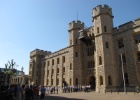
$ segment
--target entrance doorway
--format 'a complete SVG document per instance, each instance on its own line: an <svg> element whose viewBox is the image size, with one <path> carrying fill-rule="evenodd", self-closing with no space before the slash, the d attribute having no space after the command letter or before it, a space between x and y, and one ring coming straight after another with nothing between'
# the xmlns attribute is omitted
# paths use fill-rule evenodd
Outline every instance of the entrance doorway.
<svg viewBox="0 0 140 100"><path fill-rule="evenodd" d="M89 79L89 85L91 85L91 89L95 89L96 85L95 77L93 76L92 75Z"/></svg>

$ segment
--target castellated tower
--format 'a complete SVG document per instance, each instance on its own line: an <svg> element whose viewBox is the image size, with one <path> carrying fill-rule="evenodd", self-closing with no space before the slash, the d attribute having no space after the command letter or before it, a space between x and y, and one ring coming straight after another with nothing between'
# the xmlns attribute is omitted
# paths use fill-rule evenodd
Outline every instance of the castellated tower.
<svg viewBox="0 0 140 100"><path fill-rule="evenodd" d="M74 45L77 44L78 39L79 35L79 33L78 35L79 30L84 29L84 23L78 20L79 21L73 21L70 23L69 24L69 31L68 29L69 33L69 41L70 45Z"/></svg>
<svg viewBox="0 0 140 100"><path fill-rule="evenodd" d="M116 84L116 80L115 71L116 71L114 55L114 50L112 36L113 24L113 20L112 9L106 5L102 6L100 5L93 9L93 17L94 27L95 43L96 49L95 53L95 57L96 63L95 62L96 70L96 90L102 92L109 91L107 90L111 87L115 87L117 83ZM110 86L113 85L115 86Z"/></svg>
<svg viewBox="0 0 140 100"><path fill-rule="evenodd" d="M70 44L69 48L70 46L69 51L69 63L71 64L73 71L73 85L77 85L82 84L82 79L81 81L82 77L81 79L82 76L81 73L82 75L81 66L82 66L81 61L82 57L81 59L81 44L80 46L81 42L78 40L79 36L79 31L82 29L84 29L84 23L78 20L79 21L74 21L70 23L69 24L69 31L68 29L69 33L69 40Z"/></svg>
<svg viewBox="0 0 140 100"><path fill-rule="evenodd" d="M30 64L28 65L30 65L29 69L30 83L30 84L34 84L38 85L39 84L43 85L44 84L40 82L44 82L42 81L44 78L44 74L43 73L45 72L41 71L45 69L43 69L45 65L45 63L42 63L42 61L46 54L47 55L51 53L50 51L46 51L38 49L36 49L30 52Z"/></svg>

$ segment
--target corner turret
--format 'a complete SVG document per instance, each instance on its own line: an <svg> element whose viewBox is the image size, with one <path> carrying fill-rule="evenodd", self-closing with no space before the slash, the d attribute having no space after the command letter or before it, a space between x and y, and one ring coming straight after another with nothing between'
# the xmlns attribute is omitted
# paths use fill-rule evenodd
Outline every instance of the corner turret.
<svg viewBox="0 0 140 100"><path fill-rule="evenodd" d="M84 23L78 20L79 21L73 21L70 23L69 24L69 31L68 29L69 33L71 30L78 29L84 29Z"/></svg>
<svg viewBox="0 0 140 100"><path fill-rule="evenodd" d="M111 15L109 16L113 18L114 16L112 14L112 8L111 8L107 5L101 6L103 5L98 5L97 7L93 8L93 10L92 14L93 18L96 18L97 16L105 14L109 15Z"/></svg>
<svg viewBox="0 0 140 100"><path fill-rule="evenodd" d="M31 58L37 55L43 56L47 55L51 53L50 51L46 51L38 49L36 49L30 52L30 58Z"/></svg>

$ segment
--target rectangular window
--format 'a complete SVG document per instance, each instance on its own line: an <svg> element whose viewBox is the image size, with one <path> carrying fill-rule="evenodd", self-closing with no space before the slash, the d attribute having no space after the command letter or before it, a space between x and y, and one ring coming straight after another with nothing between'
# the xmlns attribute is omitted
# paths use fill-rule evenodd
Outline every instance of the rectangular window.
<svg viewBox="0 0 140 100"><path fill-rule="evenodd" d="M94 54L94 47L92 47L92 52L91 50L93 56Z"/></svg>
<svg viewBox="0 0 140 100"><path fill-rule="evenodd" d="M57 58L57 64L59 64L59 58Z"/></svg>
<svg viewBox="0 0 140 100"><path fill-rule="evenodd" d="M57 73L59 73L59 68L57 68Z"/></svg>
<svg viewBox="0 0 140 100"><path fill-rule="evenodd" d="M47 85L49 85L49 79L45 80L47 81Z"/></svg>
<svg viewBox="0 0 140 100"><path fill-rule="evenodd" d="M54 65L54 59L52 59L52 65Z"/></svg>
<svg viewBox="0 0 140 100"><path fill-rule="evenodd" d="M53 79L51 79L51 85L53 85Z"/></svg>
<svg viewBox="0 0 140 100"><path fill-rule="evenodd" d="M77 44L77 39L75 39L75 44Z"/></svg>
<svg viewBox="0 0 140 100"><path fill-rule="evenodd" d="M103 57L99 56L99 65L102 65L102 58Z"/></svg>
<svg viewBox="0 0 140 100"><path fill-rule="evenodd" d="M137 53L138 60L140 63L140 52Z"/></svg>
<svg viewBox="0 0 140 100"><path fill-rule="evenodd" d="M97 27L97 33L99 33L99 27Z"/></svg>
<svg viewBox="0 0 140 100"><path fill-rule="evenodd" d="M109 48L108 42L105 43L107 49L108 48Z"/></svg>
<svg viewBox="0 0 140 100"><path fill-rule="evenodd" d="M65 56L62 56L62 62L65 63Z"/></svg>
<svg viewBox="0 0 140 100"><path fill-rule="evenodd" d="M125 54L122 54L122 59L120 55L121 64L124 63L122 64L126 64L126 59Z"/></svg>
<svg viewBox="0 0 140 100"><path fill-rule="evenodd" d="M124 53L122 56L123 63L125 64L126 62L126 58Z"/></svg>
<svg viewBox="0 0 140 100"><path fill-rule="evenodd" d="M78 52L75 52L75 57L78 57Z"/></svg>
<svg viewBox="0 0 140 100"><path fill-rule="evenodd" d="M63 73L65 73L65 67L63 67Z"/></svg>
<svg viewBox="0 0 140 100"><path fill-rule="evenodd" d="M47 70L47 77L49 74L49 70Z"/></svg>
<svg viewBox="0 0 140 100"><path fill-rule="evenodd" d="M107 32L107 29L105 25L104 28L104 32Z"/></svg>
<svg viewBox="0 0 140 100"><path fill-rule="evenodd" d="M48 67L49 65L49 60L48 62Z"/></svg>
<svg viewBox="0 0 140 100"><path fill-rule="evenodd" d="M52 74L54 74L54 69L52 69Z"/></svg>
<svg viewBox="0 0 140 100"><path fill-rule="evenodd" d="M57 81L55 82L57 82L56 85L59 85L59 79L57 77Z"/></svg>
<svg viewBox="0 0 140 100"><path fill-rule="evenodd" d="M140 34L134 36L135 42L136 44L140 43Z"/></svg>
<svg viewBox="0 0 140 100"><path fill-rule="evenodd" d="M118 42L118 46L119 48L123 48L124 46L124 44L123 39L119 39Z"/></svg>
<svg viewBox="0 0 140 100"><path fill-rule="evenodd" d="M70 62L70 70L72 70L72 64Z"/></svg>
<svg viewBox="0 0 140 100"><path fill-rule="evenodd" d="M70 45L72 45L72 40L70 40Z"/></svg>

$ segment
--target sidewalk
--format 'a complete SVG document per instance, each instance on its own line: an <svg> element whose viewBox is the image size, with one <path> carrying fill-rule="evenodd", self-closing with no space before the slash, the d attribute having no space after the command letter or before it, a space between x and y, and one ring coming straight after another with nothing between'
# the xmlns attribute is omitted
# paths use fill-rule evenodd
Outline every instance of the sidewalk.
<svg viewBox="0 0 140 100"><path fill-rule="evenodd" d="M140 100L140 92L139 94L137 93L134 94L133 92L125 94L126 93L119 93L119 94L116 92L111 93L113 94L109 93L100 93L88 92L90 93L82 92L76 92L72 93L64 93L54 94L50 94L46 95L45 100Z"/></svg>

